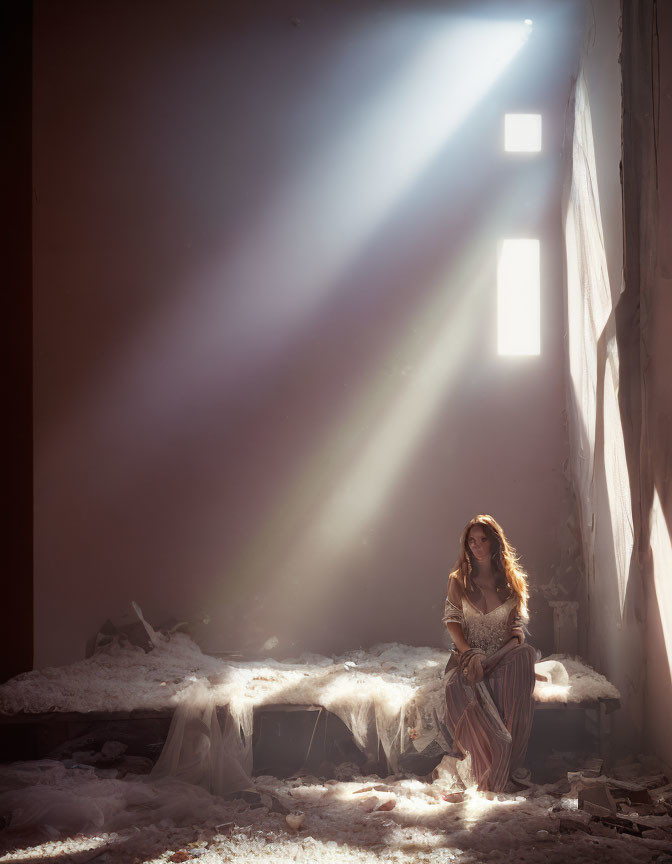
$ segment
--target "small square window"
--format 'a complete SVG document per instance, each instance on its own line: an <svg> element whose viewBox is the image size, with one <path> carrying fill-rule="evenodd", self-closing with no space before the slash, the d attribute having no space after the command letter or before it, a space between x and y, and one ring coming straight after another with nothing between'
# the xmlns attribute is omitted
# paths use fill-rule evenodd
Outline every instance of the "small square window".
<svg viewBox="0 0 672 864"><path fill-rule="evenodd" d="M541 152L542 119L540 114L505 114L505 151L510 152Z"/></svg>

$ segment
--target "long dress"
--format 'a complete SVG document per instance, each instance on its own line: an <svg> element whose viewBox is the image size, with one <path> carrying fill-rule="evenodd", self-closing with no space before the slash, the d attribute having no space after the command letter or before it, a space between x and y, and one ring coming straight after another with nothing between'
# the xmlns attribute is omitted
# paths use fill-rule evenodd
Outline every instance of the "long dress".
<svg viewBox="0 0 672 864"><path fill-rule="evenodd" d="M535 683L534 666L537 652L528 644L522 644L509 651L483 681L471 686L465 681L459 668L449 669L446 675L446 725L453 739L453 748L470 762L470 772L481 790L502 791L513 772L523 766L533 718L534 704L532 697ZM462 593L461 608L447 599L444 622L460 623L470 648L481 648L488 657L496 652L510 633L511 625L524 623L517 616L517 598L513 595L488 613L483 613Z"/></svg>

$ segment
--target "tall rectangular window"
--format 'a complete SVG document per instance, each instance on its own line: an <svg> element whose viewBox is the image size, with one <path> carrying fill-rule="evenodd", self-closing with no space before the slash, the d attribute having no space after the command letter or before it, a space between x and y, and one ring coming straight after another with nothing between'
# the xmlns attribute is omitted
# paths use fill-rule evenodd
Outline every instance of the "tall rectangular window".
<svg viewBox="0 0 672 864"><path fill-rule="evenodd" d="M504 239L501 244L498 266L498 354L503 355L540 355L540 245L538 239Z"/></svg>

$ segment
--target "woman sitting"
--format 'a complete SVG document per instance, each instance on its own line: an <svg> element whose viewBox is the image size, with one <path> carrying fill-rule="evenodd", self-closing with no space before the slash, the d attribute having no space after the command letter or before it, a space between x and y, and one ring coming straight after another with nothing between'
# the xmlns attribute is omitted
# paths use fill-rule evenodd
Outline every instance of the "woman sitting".
<svg viewBox="0 0 672 864"><path fill-rule="evenodd" d="M528 595L527 576L518 563L515 550L509 543L499 525L490 515L479 515L470 521L462 533L459 559L449 578L443 621L454 642L454 658L448 666L446 677L446 726L453 739L453 749L471 761L471 774L481 790L503 791L513 772L522 767L533 719L533 704L535 649L525 643Z"/></svg>

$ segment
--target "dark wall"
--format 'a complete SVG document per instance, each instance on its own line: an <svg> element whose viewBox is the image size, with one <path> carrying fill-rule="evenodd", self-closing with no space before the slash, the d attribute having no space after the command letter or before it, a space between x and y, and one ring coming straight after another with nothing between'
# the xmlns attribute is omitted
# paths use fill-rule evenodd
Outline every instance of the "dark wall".
<svg viewBox="0 0 672 864"><path fill-rule="evenodd" d="M32 11L29 3L7 2L0 9L0 43L5 64L5 120L8 133L4 137L4 157L2 161L2 180L5 248L2 271L4 336L3 341L3 409L2 439L4 459L3 490L5 499L2 598L3 618L0 630L0 681L32 667L33 649L32 610L33 603L32 564L32 434L31 247L32 243L31 210L32 200L31 187Z"/></svg>
<svg viewBox="0 0 672 864"><path fill-rule="evenodd" d="M540 586L572 578L562 568L575 555L559 539L571 511L562 467L567 454L563 420L559 179L564 113L578 40L573 4L540 4L530 39L516 50L527 6L473 4L260 0L234 6L211 2L38 2L34 67L35 583L36 663L68 662L82 655L85 641L106 617L120 615L135 598L154 624L170 617L198 621L199 640L212 651L257 646L276 635L280 651L331 650L386 640L438 644L445 582L463 524L476 512L492 512L518 547L535 586L533 635L542 648L550 649L550 622ZM496 352L496 244L502 237L532 235L542 239L542 356L500 359ZM534 158L505 155L501 146L504 111L542 111L545 151Z"/></svg>

